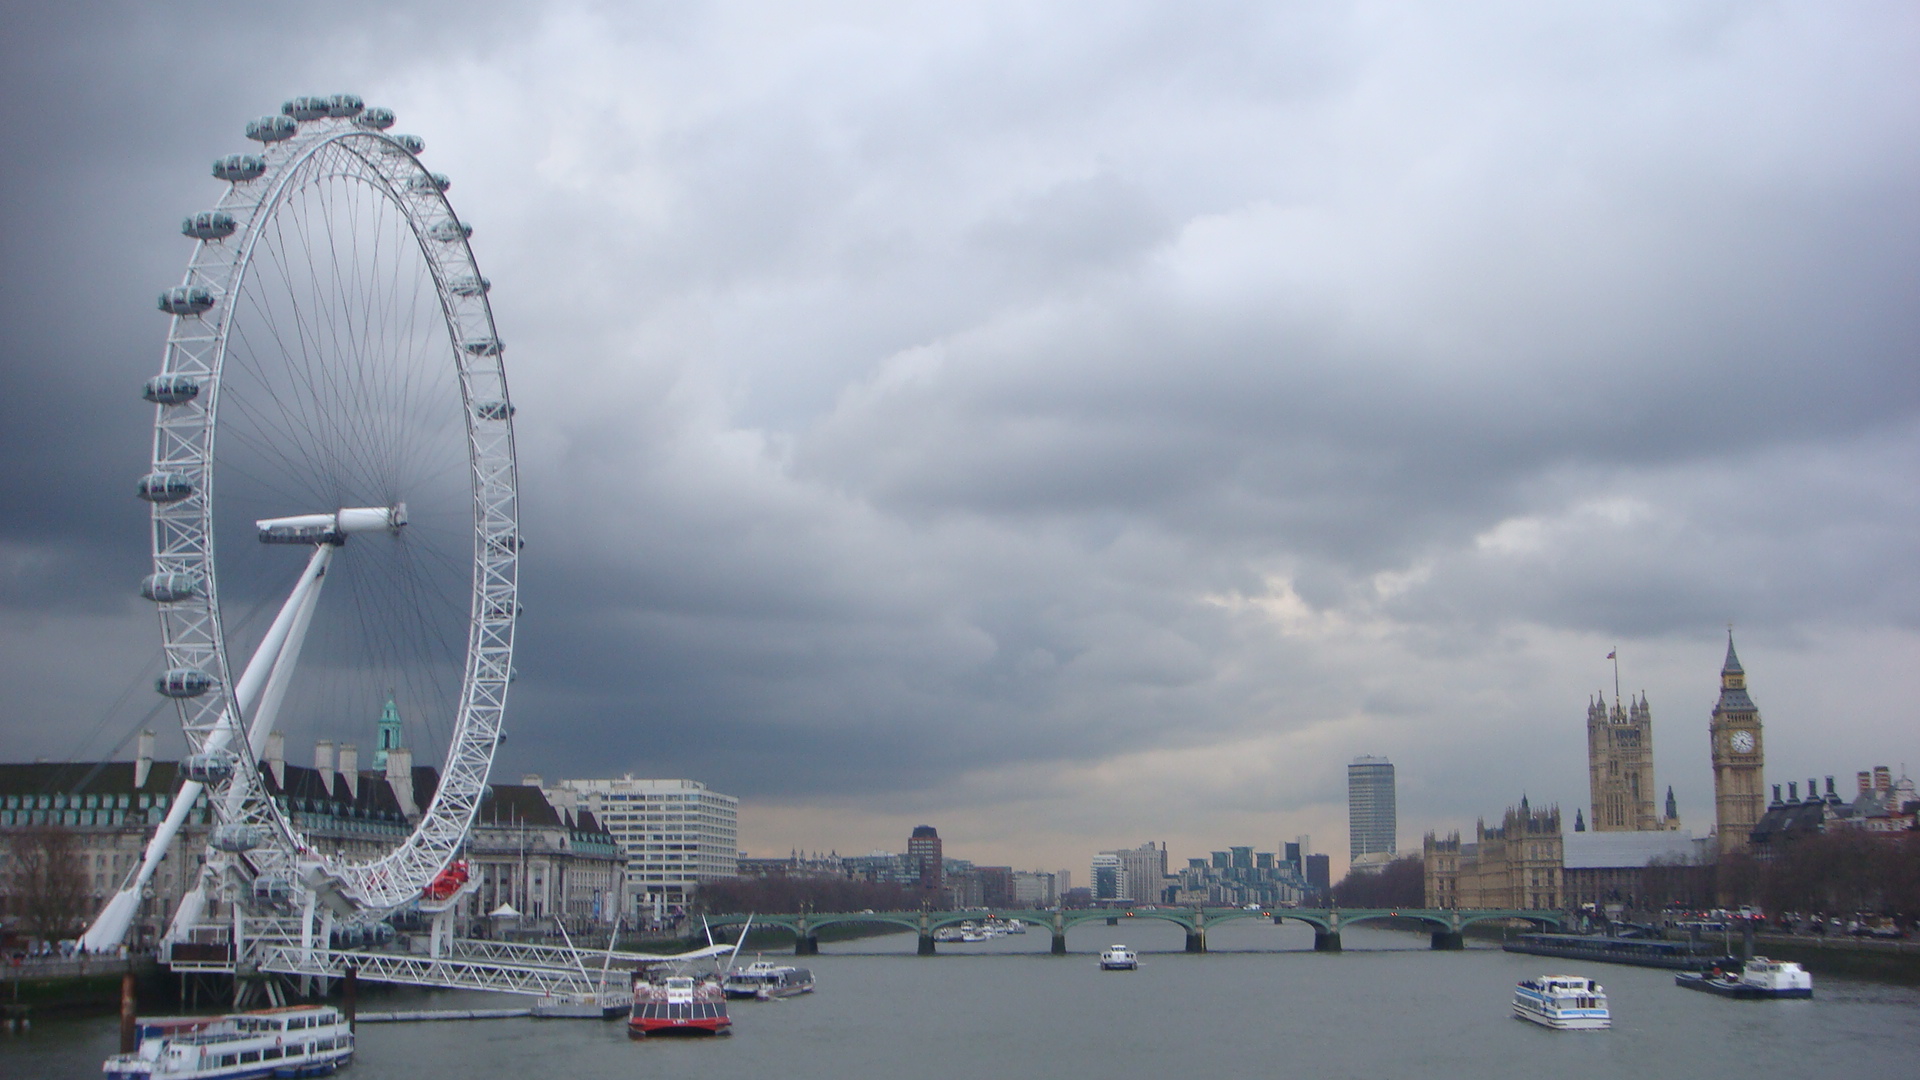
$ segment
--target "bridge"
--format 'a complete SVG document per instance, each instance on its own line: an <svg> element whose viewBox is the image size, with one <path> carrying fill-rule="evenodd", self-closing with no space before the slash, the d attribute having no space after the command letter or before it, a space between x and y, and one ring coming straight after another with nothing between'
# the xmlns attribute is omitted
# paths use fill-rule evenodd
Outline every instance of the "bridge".
<svg viewBox="0 0 1920 1080"><path fill-rule="evenodd" d="M777 914L731 914L706 917L709 926L715 928L745 924L750 917L755 928L780 927L795 935L795 955L817 954L819 930L841 925L896 926L919 934L919 955L935 955L937 930L990 919L1015 920L1052 931L1051 953L1065 955L1067 930L1090 922L1116 926L1126 921L1161 921L1184 927L1187 953L1205 953L1207 928L1236 920L1302 921L1315 927L1315 951L1340 952L1343 927L1386 920L1416 920L1431 927L1431 948L1438 950L1464 949L1464 930L1475 923L1513 919L1556 929L1563 927L1564 912L1514 909L1300 908L1171 907L1144 906L1094 909L857 912Z"/></svg>

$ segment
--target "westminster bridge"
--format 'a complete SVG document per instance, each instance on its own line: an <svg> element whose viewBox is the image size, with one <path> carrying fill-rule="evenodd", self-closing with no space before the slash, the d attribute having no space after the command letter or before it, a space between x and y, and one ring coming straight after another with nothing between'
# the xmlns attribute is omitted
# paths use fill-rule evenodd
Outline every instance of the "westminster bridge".
<svg viewBox="0 0 1920 1080"><path fill-rule="evenodd" d="M1239 920L1302 921L1315 927L1315 951L1340 952L1342 928L1368 922L1390 920L1415 920L1430 927L1433 950L1464 949L1464 929L1478 922L1517 920L1558 929L1563 925L1564 912L1511 909L1266 908L1137 906L1124 908L1023 910L1011 909L947 911L851 912L826 913L805 911L794 914L735 914L707 916L707 924L712 930L752 922L754 927L782 927L794 935L796 956L817 954L819 930L841 925L894 926L917 933L919 955L935 955L937 930L970 922L1017 919L1031 927L1052 930L1051 953L1064 956L1068 929L1093 922L1116 927L1126 921L1162 921L1180 925L1186 932L1185 952L1205 953L1208 927Z"/></svg>

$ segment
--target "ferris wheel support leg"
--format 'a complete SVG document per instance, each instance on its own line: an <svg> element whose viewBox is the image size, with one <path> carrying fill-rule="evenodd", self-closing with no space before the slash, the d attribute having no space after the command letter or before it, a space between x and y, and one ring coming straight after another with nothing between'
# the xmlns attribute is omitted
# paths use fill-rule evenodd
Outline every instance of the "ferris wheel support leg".
<svg viewBox="0 0 1920 1080"><path fill-rule="evenodd" d="M245 685L264 661L267 665L263 688L248 724L247 743L250 756L257 757L262 751L285 695L324 583L324 576L335 548L333 544L319 544L311 557L306 571L287 602L293 612L270 655L266 654L267 641L250 661L242 680ZM231 819L244 803L247 783L237 779L227 790L223 818Z"/></svg>
<svg viewBox="0 0 1920 1080"><path fill-rule="evenodd" d="M80 940L83 950L101 953L116 948L125 937L135 915L143 892L205 787L197 781L185 781L181 787L167 815L147 845L143 859L124 885L109 901ZM234 730L234 709L246 714L270 675L308 597L317 587L331 558L332 544L319 545L300 579L273 622L234 689L232 705L206 740L202 750L222 750L231 740Z"/></svg>

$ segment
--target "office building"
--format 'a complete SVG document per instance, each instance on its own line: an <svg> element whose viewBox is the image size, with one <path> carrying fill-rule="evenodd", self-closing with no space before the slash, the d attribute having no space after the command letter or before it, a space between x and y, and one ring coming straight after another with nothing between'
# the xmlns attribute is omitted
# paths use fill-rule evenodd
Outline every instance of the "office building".
<svg viewBox="0 0 1920 1080"><path fill-rule="evenodd" d="M935 828L930 825L918 825L912 830L907 847L907 855L917 863L919 888L938 894L945 886L943 843Z"/></svg>
<svg viewBox="0 0 1920 1080"><path fill-rule="evenodd" d="M616 839L626 857L626 892L630 913L655 919L692 900L702 882L737 875L739 851L738 798L709 790L705 784L691 779L640 779L629 776L613 779L563 779L543 791L558 807L588 810ZM542 786L537 775L525 778L529 785Z"/></svg>
<svg viewBox="0 0 1920 1080"><path fill-rule="evenodd" d="M1360 756L1348 766L1349 819L1350 823L1350 860L1359 862L1363 856L1383 855L1390 859L1396 854L1397 821L1394 766L1384 757Z"/></svg>

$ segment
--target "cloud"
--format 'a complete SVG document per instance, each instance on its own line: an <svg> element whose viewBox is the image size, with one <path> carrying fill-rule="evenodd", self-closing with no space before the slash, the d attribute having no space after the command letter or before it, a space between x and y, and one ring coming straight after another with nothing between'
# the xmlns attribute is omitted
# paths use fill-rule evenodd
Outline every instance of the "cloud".
<svg viewBox="0 0 1920 1080"><path fill-rule="evenodd" d="M932 820L983 858L1081 866L1088 851L1157 835L1204 849L1309 832L1339 851L1342 763L1365 751L1401 760L1403 838L1531 796L1576 805L1584 796L1578 724L1616 643L1654 695L1662 765L1695 823L1710 804L1690 723L1712 688L1723 622L1737 620L1777 755L1900 755L1916 605L1911 559L1920 410L1916 355L1916 20L1893 10L1520 4L1470 17L1361 4L1303 11L1054 5L693 7L578 4L542 8L351 5L280 50L284 19L211 9L10 12L5 18L8 157L0 400L14 511L0 517L0 616L15 684L63 673L4 723L15 755L70 755L51 712L137 721L99 672L147 666L143 510L130 494L150 437L137 390L161 343L151 294L177 278L186 253L170 223L216 196L205 163L287 95L344 88L393 106L446 173L493 289L518 410L527 555L507 772L691 774L748 799L747 844L852 849ZM1816 712L1844 736L1796 743ZM1850 688L1821 673L1845 649Z"/></svg>

